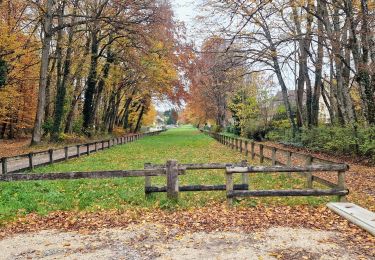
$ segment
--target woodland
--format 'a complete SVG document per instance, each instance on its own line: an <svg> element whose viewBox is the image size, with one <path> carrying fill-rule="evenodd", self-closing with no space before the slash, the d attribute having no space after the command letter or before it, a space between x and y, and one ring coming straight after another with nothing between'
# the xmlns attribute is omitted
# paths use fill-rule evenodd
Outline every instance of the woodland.
<svg viewBox="0 0 375 260"><path fill-rule="evenodd" d="M202 4L207 16L201 18L206 24L215 29L215 35L206 38L201 49L202 54L196 57L190 68L191 80L190 91L192 98L187 104L184 116L197 124L218 132L222 131L260 140L267 139L324 151L361 155L375 158L375 2L364 0L342 0L328 1L324 0L256 1L226 1L208 0Z"/></svg>
<svg viewBox="0 0 375 260"><path fill-rule="evenodd" d="M320 0L234 1L202 0L196 2L200 15L195 18L201 34L196 34L197 39L188 39L184 23L175 18L171 3L166 0L133 1L129 0L1 0L0 8L0 139L11 139L26 135L31 137L31 144L37 144L44 140L57 142L78 134L89 137L105 133L116 134L141 131L142 126L153 126L157 115L156 100L173 104L173 111L178 111L178 122L260 140L266 139L299 145L315 149L373 157L375 149L375 2L367 0L346 0L332 1Z"/></svg>
<svg viewBox="0 0 375 260"><path fill-rule="evenodd" d="M106 0L88 1L68 0L58 1L9 0L0 2L0 67L0 110L1 138L15 138L23 134L32 134L32 144L40 143L43 138L58 141L71 134L82 134L90 136L105 132L138 132L143 124L152 124L156 112L152 102L152 98L167 99L178 103L184 91L178 75L185 56L182 52L183 47L178 40L183 37L183 27L173 20L173 15L169 1L114 1Z"/></svg>

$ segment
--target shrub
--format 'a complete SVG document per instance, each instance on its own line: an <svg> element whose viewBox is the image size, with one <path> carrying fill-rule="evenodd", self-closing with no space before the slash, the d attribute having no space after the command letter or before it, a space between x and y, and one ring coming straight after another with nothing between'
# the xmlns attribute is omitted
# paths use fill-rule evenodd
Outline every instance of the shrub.
<svg viewBox="0 0 375 260"><path fill-rule="evenodd" d="M323 126L310 129L303 128L300 133L294 137L292 135L291 129L281 128L276 128L267 134L267 138L273 141L279 141L288 143L299 144L310 149L340 154L353 155L359 155L371 157L375 162L375 127L361 128L356 130L351 127L343 127Z"/></svg>

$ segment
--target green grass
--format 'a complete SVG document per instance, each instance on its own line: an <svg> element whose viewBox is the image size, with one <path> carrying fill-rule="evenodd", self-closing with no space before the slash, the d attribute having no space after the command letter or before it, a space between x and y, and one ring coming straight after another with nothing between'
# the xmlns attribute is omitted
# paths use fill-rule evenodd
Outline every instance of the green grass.
<svg viewBox="0 0 375 260"><path fill-rule="evenodd" d="M146 200L144 194L144 178L118 178L116 179L43 181L0 183L0 223L11 220L18 216L33 212L44 214L58 210L75 210L94 211L100 209L111 209L116 208L123 209L129 207L168 208L202 206L225 201L225 192L189 192L181 193L179 202L175 204L167 200L165 193L153 195L151 199ZM145 162L158 163L164 163L169 159L175 159L182 163L237 162L246 159L244 155L220 144L211 138L200 133L191 127L187 126L177 129L170 130L157 136L147 137L136 142L112 148L89 156L85 156L65 162L35 169L34 173L128 169L142 169ZM290 178L283 174L258 174L250 177L250 185L252 189L299 188L304 187L304 180L298 177ZM197 184L225 184L224 170L201 170L199 171L188 171L186 175L180 177L180 185ZM278 204L288 205L303 204L317 205L326 202L329 198L322 197L316 198L296 197L292 198L279 198L243 199L237 203L244 206L253 206L260 203L273 205ZM152 183L158 185L165 185L166 177L154 177ZM240 176L236 176L235 182L239 183Z"/></svg>

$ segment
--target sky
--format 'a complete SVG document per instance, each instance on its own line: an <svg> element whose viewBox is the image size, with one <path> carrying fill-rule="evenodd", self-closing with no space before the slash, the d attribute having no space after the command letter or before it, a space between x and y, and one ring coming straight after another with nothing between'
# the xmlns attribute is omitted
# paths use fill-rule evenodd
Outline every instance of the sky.
<svg viewBox="0 0 375 260"><path fill-rule="evenodd" d="M175 16L176 19L185 23L187 30L188 37L192 40L194 40L194 19L197 14L194 10L197 10L196 5L195 7L194 1L195 3L198 1L188 0L172 0L171 2Z"/></svg>

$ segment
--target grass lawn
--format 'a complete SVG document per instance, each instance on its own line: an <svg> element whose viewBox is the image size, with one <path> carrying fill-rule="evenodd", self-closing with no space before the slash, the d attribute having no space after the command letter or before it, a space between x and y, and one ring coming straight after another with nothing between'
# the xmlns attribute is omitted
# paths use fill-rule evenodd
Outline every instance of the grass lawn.
<svg viewBox="0 0 375 260"><path fill-rule="evenodd" d="M144 194L144 178L118 178L116 179L82 180L40 181L0 183L0 224L14 219L18 216L33 212L43 214L58 210L75 210L94 211L99 209L116 208L123 209L128 207L171 208L180 207L184 208L204 206L225 201L225 192L189 192L181 193L179 202L174 204L166 199L166 193L156 194L150 199L146 200ZM237 162L246 159L244 155L234 151L189 126L170 130L157 136L147 137L136 142L112 148L89 156L85 156L65 162L35 169L36 173L75 171L87 171L125 169L142 169L145 162L158 163L164 163L169 159L175 159L182 163ZM304 180L296 176L290 178L283 174L274 175L266 174L259 174L250 177L250 189L279 189L302 188L305 184ZM335 199L334 197L289 197L287 198L274 198L244 199L238 202L239 205L248 206L253 206L259 203L288 205L303 204L317 205ZM224 170L202 170L200 171L188 171L186 176L180 176L180 185L197 184L225 184ZM165 177L152 178L153 184L164 185L166 181ZM236 179L238 184L240 176Z"/></svg>

